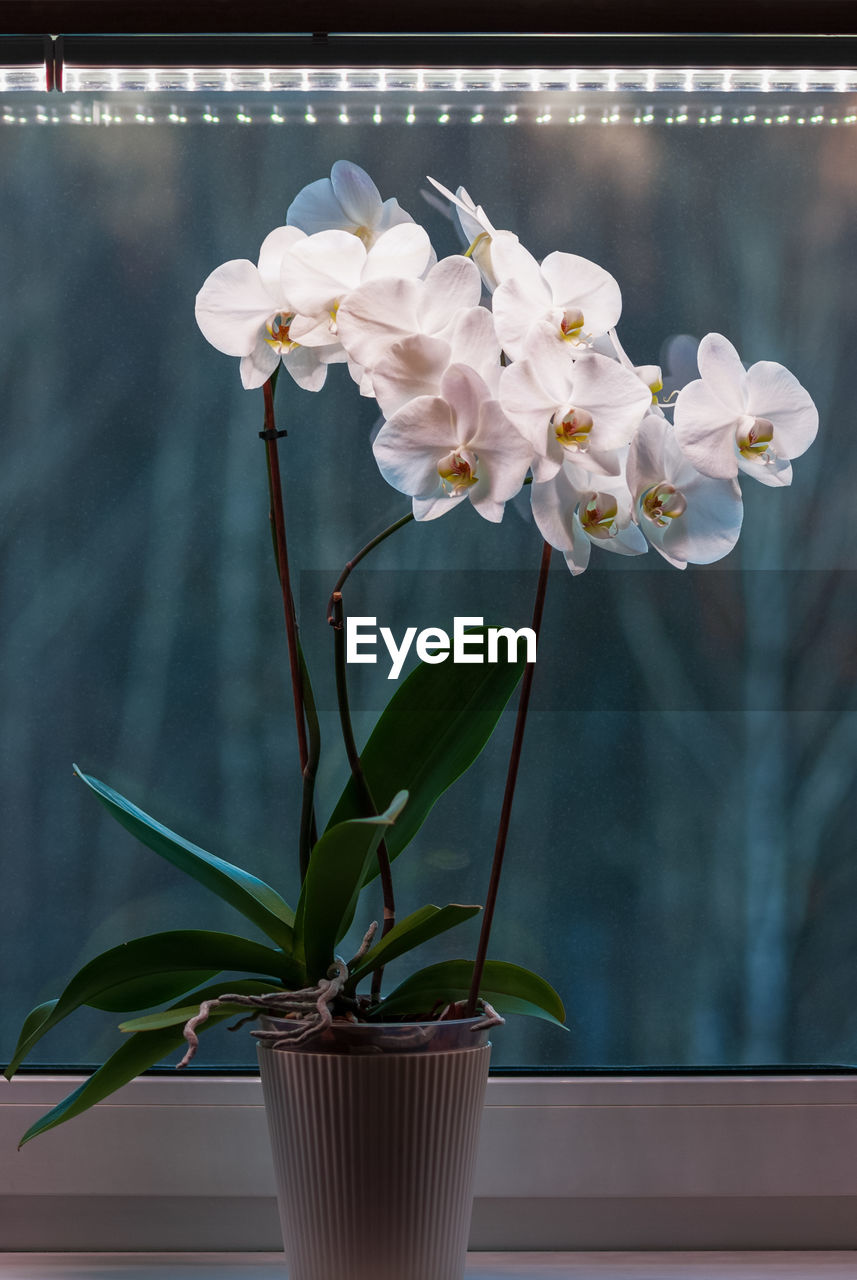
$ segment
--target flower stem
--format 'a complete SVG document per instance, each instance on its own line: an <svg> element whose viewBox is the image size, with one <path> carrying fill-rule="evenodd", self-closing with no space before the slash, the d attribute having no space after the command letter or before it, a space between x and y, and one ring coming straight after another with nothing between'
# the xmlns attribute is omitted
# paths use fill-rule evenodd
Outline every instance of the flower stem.
<svg viewBox="0 0 857 1280"><path fill-rule="evenodd" d="M273 534L277 568L281 589L288 646L290 673L294 703L300 766L306 788L313 780L307 777L309 759L302 665L290 577L283 500L278 453L278 434L275 421L272 380L268 379L263 386L265 411L264 415L265 429L260 434L265 443L270 502L270 516ZM314 825L314 819L304 816L302 827L306 826L306 839L310 839L310 830Z"/></svg>
<svg viewBox="0 0 857 1280"><path fill-rule="evenodd" d="M367 554L399 529L414 520L414 515L410 512L389 526L371 540L350 560L346 564L335 584L328 605L328 621L332 626L336 625L334 621L334 599L337 593L341 593L343 587L351 573Z"/></svg>
<svg viewBox="0 0 857 1280"><path fill-rule="evenodd" d="M346 752L360 806L365 817L377 816L378 811L365 775L354 737L348 697L346 667L346 642L342 596L341 591L335 589L331 598L329 617L334 633L334 654L337 698L343 738ZM377 856L384 903L382 937L392 929L395 923L395 904L391 868L386 842L382 840L378 845ZM373 998L380 994L382 968L373 975L372 992Z"/></svg>
<svg viewBox="0 0 857 1280"><path fill-rule="evenodd" d="M487 895L482 918L481 931L466 1010L466 1017L474 1016L485 963L504 857L534 673L536 663L528 663L524 671L501 811ZM539 576L532 617L532 629L538 641L542 619L552 548L547 542L543 542Z"/></svg>

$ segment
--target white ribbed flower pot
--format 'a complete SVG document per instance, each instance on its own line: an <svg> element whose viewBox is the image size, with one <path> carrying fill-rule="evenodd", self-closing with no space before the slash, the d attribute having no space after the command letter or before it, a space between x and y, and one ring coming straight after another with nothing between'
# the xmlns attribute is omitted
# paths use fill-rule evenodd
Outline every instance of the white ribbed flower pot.
<svg viewBox="0 0 857 1280"><path fill-rule="evenodd" d="M490 1055L487 1030L472 1030L477 1019L423 1024L335 1024L323 1046L316 1040L306 1049L259 1047L259 1061L274 1159L289 1280L461 1280L465 1264L477 1143Z"/></svg>

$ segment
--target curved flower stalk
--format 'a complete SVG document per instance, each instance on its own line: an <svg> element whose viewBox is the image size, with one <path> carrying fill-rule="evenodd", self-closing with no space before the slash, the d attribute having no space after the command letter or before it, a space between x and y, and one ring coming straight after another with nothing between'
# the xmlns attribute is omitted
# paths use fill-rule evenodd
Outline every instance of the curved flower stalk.
<svg viewBox="0 0 857 1280"><path fill-rule="evenodd" d="M683 452L703 475L730 479L741 471L769 486L789 485L792 478L791 460L803 454L816 436L819 416L809 393L783 365L763 360L745 370L734 346L723 336L712 332L702 339L697 355L700 378L683 387L676 402L674 419L677 438Z"/></svg>
<svg viewBox="0 0 857 1280"><path fill-rule="evenodd" d="M700 473L680 450L673 428L660 413L649 413L644 419L630 447L627 463L627 480L634 502L634 517L648 542L672 565L683 570L688 563L707 564L723 558L735 546L741 530L743 507L739 486L735 480L709 477Z"/></svg>
<svg viewBox="0 0 857 1280"><path fill-rule="evenodd" d="M393 226L415 222L394 197L383 201L376 185L366 171L351 162L342 160L334 163L329 177L312 182L301 190L289 206L286 219L287 225L297 227L308 235L327 230L341 230L356 235L369 250L381 236Z"/></svg>
<svg viewBox="0 0 857 1280"><path fill-rule="evenodd" d="M215 269L208 277L196 297L195 316L204 337L218 350L228 355L241 357L240 373L244 389L255 389L262 386L282 362L295 381L306 390L317 391L325 384L328 363L335 355L309 349L296 341L290 331L297 308L282 280L282 263L298 243L307 238L299 228L280 227L268 234L261 247L257 266L248 260L232 260Z"/></svg>
<svg viewBox="0 0 857 1280"><path fill-rule="evenodd" d="M383 425L372 447L383 477L395 488L413 498L414 517L421 521L436 519L468 498L483 517L495 523L502 519L505 503L521 489L533 455L531 448L506 417L499 403L491 397L489 387L471 368L456 364L447 369L441 380L440 396L420 396L410 401Z"/></svg>
<svg viewBox="0 0 857 1280"><path fill-rule="evenodd" d="M646 538L632 521L632 499L623 476L596 475L574 462L566 461L549 481L532 485L532 507L534 520L545 541L562 552L570 572L576 576L587 568L593 543L606 550L629 557L647 552Z"/></svg>
<svg viewBox="0 0 857 1280"><path fill-rule="evenodd" d="M500 400L507 415L534 447L533 478L537 484L554 477L566 459L585 469L617 476L621 472L621 450L631 441L651 401L651 394L640 378L616 361L590 351L574 359L567 347L555 341L549 326L541 323L528 346L528 357L503 369L500 382Z"/></svg>

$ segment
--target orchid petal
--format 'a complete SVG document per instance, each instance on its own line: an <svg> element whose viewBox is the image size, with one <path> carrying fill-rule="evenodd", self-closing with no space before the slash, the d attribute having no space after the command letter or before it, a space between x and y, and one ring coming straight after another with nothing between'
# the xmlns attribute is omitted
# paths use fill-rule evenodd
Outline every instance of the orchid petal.
<svg viewBox="0 0 857 1280"><path fill-rule="evenodd" d="M466 310L458 311L453 317L451 324L438 335L448 340L451 350L450 363L466 364L480 376L487 386L492 398L496 399L502 371L500 363L500 346L494 326L493 316L487 308L477 306Z"/></svg>
<svg viewBox="0 0 857 1280"><path fill-rule="evenodd" d="M280 355L276 352L260 337L253 351L241 358L239 368L242 384L245 389L255 389L263 385L269 378L280 362Z"/></svg>
<svg viewBox="0 0 857 1280"><path fill-rule="evenodd" d="M288 208L286 219L288 225L297 227L309 235L332 229L343 229L343 210L334 193L330 178L322 178L307 185L298 194Z"/></svg>
<svg viewBox="0 0 857 1280"><path fill-rule="evenodd" d="M736 417L747 412L747 375L734 346L722 335L710 332L701 340L697 352L697 362L701 378L715 397Z"/></svg>
<svg viewBox="0 0 857 1280"><path fill-rule="evenodd" d="M339 337L350 356L368 367L373 368L393 343L419 331L417 312L421 283L413 279L384 278L373 280L361 285L347 296L337 313L337 329Z"/></svg>
<svg viewBox="0 0 857 1280"><path fill-rule="evenodd" d="M255 347L259 330L278 310L278 301L265 286L255 265L248 260L232 260L218 267L209 275L196 297L195 314L200 329L209 343L224 354L235 356L249 355Z"/></svg>
<svg viewBox="0 0 857 1280"><path fill-rule="evenodd" d="M284 258L282 270L283 289L297 311L310 315L332 309L341 297L359 284L367 256L365 247L357 237L343 230L326 230L310 236L297 244Z"/></svg>
<svg viewBox="0 0 857 1280"><path fill-rule="evenodd" d="M438 518L467 499L466 493L450 493L440 492L434 496L427 498L414 498L412 502L412 508L414 516L417 521L426 521Z"/></svg>
<svg viewBox="0 0 857 1280"><path fill-rule="evenodd" d="M501 232L492 237L491 245L491 262L496 279L500 283L514 278L523 289L537 296L550 296L537 261L533 255L520 243L517 236L510 232Z"/></svg>
<svg viewBox="0 0 857 1280"><path fill-rule="evenodd" d="M588 540L579 522L575 529L575 514L581 494L571 483L567 471L563 467L549 482L532 484L531 504L534 520L544 539L559 551L574 552L575 542L581 538L588 544Z"/></svg>
<svg viewBox="0 0 857 1280"><path fill-rule="evenodd" d="M539 276L538 283L532 286L515 277L503 281L497 288L493 296L493 311L496 330L502 347L514 360L524 355L524 344L531 329L553 306L548 284Z"/></svg>
<svg viewBox="0 0 857 1280"><path fill-rule="evenodd" d="M493 498L489 489L478 483L468 494L472 505L482 517L493 523L498 523L502 521L505 509L504 503Z"/></svg>
<svg viewBox="0 0 857 1280"><path fill-rule="evenodd" d="M363 281L393 276L420 277L430 265L432 247L425 229L413 222L397 224L379 237L368 253L362 275Z"/></svg>
<svg viewBox="0 0 857 1280"><path fill-rule="evenodd" d="M461 309L478 308L482 290L478 268L470 259L460 255L451 255L432 267L425 279L416 304L419 323L415 328L428 333L439 333L447 323L451 314Z"/></svg>
<svg viewBox="0 0 857 1280"><path fill-rule="evenodd" d="M386 418L390 418L407 402L420 396L437 396L443 374L450 363L450 346L445 341L425 335L417 334L391 346L373 371L373 392Z"/></svg>
<svg viewBox="0 0 857 1280"><path fill-rule="evenodd" d="M492 499L501 503L507 501L520 491L533 457L533 449L527 440L517 432L497 401L487 399L480 406L478 431L470 440L481 461L476 473L482 472L479 483L471 495L474 501L481 496L477 491L486 485Z"/></svg>
<svg viewBox="0 0 857 1280"><path fill-rule="evenodd" d="M341 160L333 164L330 175L330 180L333 192L347 218L357 226L371 227L376 220L382 205L380 192L366 171L349 161Z"/></svg>
<svg viewBox="0 0 857 1280"><path fill-rule="evenodd" d="M662 535L663 550L676 559L697 564L709 564L721 559L733 549L739 537L743 518L743 506L740 494L729 480L714 479L700 475L693 481L680 489L688 506L682 515L670 521L666 529L659 530L642 516L641 523L647 534L654 530ZM652 539L654 545L660 550L657 540Z"/></svg>
<svg viewBox="0 0 857 1280"><path fill-rule="evenodd" d="M479 428L481 406L489 397L489 391L483 380L470 368L462 364L453 364L444 373L441 380L441 395L451 408L454 422L455 444L463 446L474 438Z"/></svg>
<svg viewBox="0 0 857 1280"><path fill-rule="evenodd" d="M563 553L566 564L573 576L577 576L584 572L588 566L591 555L592 541L587 537L577 516L573 516L574 538L572 549Z"/></svg>
<svg viewBox="0 0 857 1280"><path fill-rule="evenodd" d="M321 358L321 354L315 350L299 346L286 354L283 358L284 367L296 383L305 390L314 392L320 390L325 382L327 374L327 362Z"/></svg>
<svg viewBox="0 0 857 1280"><path fill-rule="evenodd" d="M261 279L274 297L281 296L281 268L284 255L302 240L306 238L305 233L297 227L283 226L274 229L265 239L261 246L258 261L258 271Z"/></svg>
<svg viewBox="0 0 857 1280"><path fill-rule="evenodd" d="M438 463L457 443L450 407L442 398L422 396L406 404L381 428L372 446L374 455L385 480L399 491L415 497L428 497L433 495L439 483Z"/></svg>
<svg viewBox="0 0 857 1280"><path fill-rule="evenodd" d="M595 353L583 355L574 362L573 402L589 411L594 421L592 435L602 449L618 449L631 441L646 411L651 405L651 394L641 380L617 363Z"/></svg>
<svg viewBox="0 0 857 1280"><path fill-rule="evenodd" d="M741 423L742 415L733 415L721 399L701 378L690 383L681 390L675 404L674 425L677 440L684 454L702 474L717 478L729 478L738 474L738 458L736 446L736 433Z"/></svg>
<svg viewBox="0 0 857 1280"><path fill-rule="evenodd" d="M333 327L331 313L324 313L319 316L310 316L296 315L289 326L290 337L302 346L320 348L339 344L338 334Z"/></svg>
<svg viewBox="0 0 857 1280"><path fill-rule="evenodd" d="M404 223L415 222L411 215L401 208L397 199L392 197L383 202L380 213L375 224L375 232L378 238L392 227Z"/></svg>
<svg viewBox="0 0 857 1280"><path fill-rule="evenodd" d="M622 304L620 288L615 278L597 264L577 255L557 251L547 256L542 263L541 272L551 289L554 304L566 308L570 303L583 312L585 334L595 336L602 335L616 324L621 314Z"/></svg>
<svg viewBox="0 0 857 1280"><path fill-rule="evenodd" d="M500 401L506 413L515 425L527 438L540 456L546 455L551 437L556 438L551 428L551 418L563 400L544 388L541 376L541 371L534 361L526 359L514 363L502 370L500 381Z"/></svg>
<svg viewBox="0 0 857 1280"><path fill-rule="evenodd" d="M788 486L792 483L793 471L790 461L786 458L777 456L771 461L749 460L739 457L738 462L739 471L768 487L783 487Z"/></svg>
<svg viewBox="0 0 857 1280"><path fill-rule="evenodd" d="M779 455L791 459L801 456L814 440L818 429L818 413L812 398L792 373L783 366L774 362L764 361L752 365L747 374L748 412L769 419L774 425L774 450Z"/></svg>
<svg viewBox="0 0 857 1280"><path fill-rule="evenodd" d="M680 487L680 482L667 474L664 452L666 435L672 430L664 417L650 412L644 418L630 446L627 462L626 473L629 490L636 500L649 488L665 480ZM685 461L687 468L691 470L690 463Z"/></svg>

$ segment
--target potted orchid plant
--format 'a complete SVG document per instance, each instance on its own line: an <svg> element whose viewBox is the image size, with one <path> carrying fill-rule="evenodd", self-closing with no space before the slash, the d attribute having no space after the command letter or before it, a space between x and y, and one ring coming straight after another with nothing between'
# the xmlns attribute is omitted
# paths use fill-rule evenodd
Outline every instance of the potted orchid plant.
<svg viewBox="0 0 857 1280"><path fill-rule="evenodd" d="M487 958L520 758L551 556L558 549L574 576L586 570L592 547L631 557L653 548L675 567L715 562L733 549L741 529L743 476L775 488L791 483L791 462L813 442L819 419L808 393L784 366L763 360L746 370L730 341L713 332L698 345L698 377L665 399L659 367L633 364L616 335L623 301L617 281L598 264L561 250L538 262L511 231L497 229L462 187L455 194L433 181L457 220L465 251L438 260L427 232L356 165L343 161L295 196L285 221L264 240L257 261L229 261L211 273L196 298L196 319L207 341L239 360L243 387L264 392L263 428L273 540L287 639L303 800L293 834L302 887L294 910L275 888L174 833L103 782L77 771L110 813L150 849L230 903L269 939L265 944L230 934L185 929L135 939L90 961L55 999L35 1008L24 1023L7 1077L51 1027L83 1005L136 1016L120 1023L128 1038L106 1063L24 1135L24 1142L82 1112L185 1043L184 1066L196 1052L200 1032L228 1017L254 1022L271 1125L286 1244L294 1280L368 1276L452 1280L463 1273L477 1132L489 1054L487 1033L511 1012L564 1024L562 1000L544 979L516 964ZM427 524L468 501L491 523L526 486L540 539L532 624L526 635L501 628L507 654L474 669L437 641L418 644L419 665L400 684L365 744L356 742L349 705L347 579L368 554L412 519ZM411 504L349 561L333 587L328 608L340 723L350 771L338 802L322 826L314 792L320 746L309 659L302 649L293 597L274 393L283 369L302 388L319 393L337 363L344 363L362 395L377 400L383 420L371 446L381 474ZM429 905L398 919L392 867L443 792L475 761L520 682L518 709L485 904ZM417 969L393 990L384 989L385 965L482 911L477 955ZM364 904L378 880L383 906L380 930ZM363 939L347 961L338 950L353 924ZM380 1202L389 1226L378 1233L371 1208Z"/></svg>

